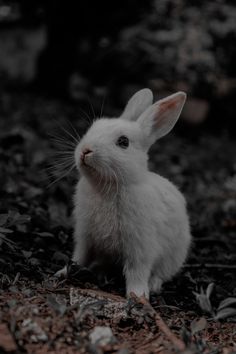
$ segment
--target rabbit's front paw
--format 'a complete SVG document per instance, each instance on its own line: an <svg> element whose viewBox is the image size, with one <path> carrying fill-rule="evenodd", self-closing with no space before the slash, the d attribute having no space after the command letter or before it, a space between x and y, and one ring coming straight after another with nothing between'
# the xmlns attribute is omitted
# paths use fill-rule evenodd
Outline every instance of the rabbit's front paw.
<svg viewBox="0 0 236 354"><path fill-rule="evenodd" d="M149 296L149 287L148 283L149 275L150 273L148 268L143 267L139 269L139 268L134 270L134 269L128 267L126 268L125 268L126 288L126 293L128 297L131 293L134 293L137 297L145 296L148 300Z"/></svg>
<svg viewBox="0 0 236 354"><path fill-rule="evenodd" d="M58 278L66 278L68 274L68 269L67 265L65 266L54 274L53 277Z"/></svg>
<svg viewBox="0 0 236 354"><path fill-rule="evenodd" d="M126 286L128 287L127 288L126 293L128 298L132 293L136 295L137 297L141 297L143 296L148 299L149 299L149 289L147 284L130 284Z"/></svg>

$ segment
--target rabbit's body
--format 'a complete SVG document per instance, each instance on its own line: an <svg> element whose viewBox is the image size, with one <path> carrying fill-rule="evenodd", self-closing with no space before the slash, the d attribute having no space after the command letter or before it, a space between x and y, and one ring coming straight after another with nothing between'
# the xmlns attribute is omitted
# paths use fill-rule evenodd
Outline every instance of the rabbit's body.
<svg viewBox="0 0 236 354"><path fill-rule="evenodd" d="M109 259L120 265L124 265L134 253L138 259L141 267L145 267L145 259L149 261L152 272L158 275L161 280L165 281L171 278L181 266L186 257L189 244L189 225L185 207L185 200L173 184L166 179L154 173L149 172L147 180L141 184L118 187L120 192L117 196L117 185L110 186L110 190L102 195L95 193L88 181L83 177L78 184L75 199L77 201L74 213L75 223L75 239L84 234L86 244L87 256L83 251L83 260L74 251L74 260L88 266L96 259L101 264ZM148 208L149 214L145 213ZM156 205L160 206L156 210Z"/></svg>
<svg viewBox="0 0 236 354"><path fill-rule="evenodd" d="M75 152L75 160L81 171L82 175L76 189L74 214L75 226L74 238L75 246L73 260L82 265L88 266L95 262L112 266L121 266L126 279L127 294L133 292L139 296L144 295L148 297L150 290L159 291L163 282L171 278L181 267L187 255L191 239L189 224L184 197L170 181L147 170L147 150L157 137L152 135L154 116L148 128L147 118L155 113L158 107L161 119L164 111L164 117L158 132L164 135L173 122L163 126L169 118L166 113L178 110L176 116L180 114L183 104L183 93L172 95L170 100L163 100L158 106L154 105L147 108L150 97L150 90L143 90L143 107L139 106L137 119L127 119L128 113L137 114L137 109L132 109L141 93L136 94L129 103L121 119L101 119L95 122L80 142Z"/></svg>

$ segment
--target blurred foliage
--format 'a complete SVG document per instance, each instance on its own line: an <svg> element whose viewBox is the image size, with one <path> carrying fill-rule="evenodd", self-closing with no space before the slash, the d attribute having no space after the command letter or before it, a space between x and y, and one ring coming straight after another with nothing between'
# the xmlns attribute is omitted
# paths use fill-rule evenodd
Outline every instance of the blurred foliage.
<svg viewBox="0 0 236 354"><path fill-rule="evenodd" d="M98 95L108 97L116 106L123 104L136 89L146 86L161 95L178 89L187 91L189 95L206 101L198 102L192 106L192 111L204 111L196 120L203 121L208 113L210 117L210 125L226 126L235 129L234 114L234 98L236 91L236 70L234 64L236 60L236 6L234 1L216 0L199 1L173 0L151 0L144 2L137 0L121 1L114 3L104 0L97 3L90 0L85 2L71 1L66 3L62 0L48 2L42 0L33 2L26 0L21 2L1 1L0 6L0 18L3 14L2 22L12 18L14 13L21 14L21 24L32 25L33 23L46 25L47 36L37 34L29 44L38 40L41 44L29 55L34 61L37 56L37 73L34 87L42 92L69 96L81 101L87 94L91 97ZM34 67L24 57L25 65L32 69L28 77L32 77ZM43 47L42 39L47 41Z"/></svg>
<svg viewBox="0 0 236 354"><path fill-rule="evenodd" d="M222 80L233 80L229 83L236 85L235 78L236 70L234 65L236 58L236 48L234 44L236 37L236 6L222 1L212 1L198 2L197 5L187 1L166 0L168 1L155 1L155 9L142 23L135 27L124 31L121 35L119 44L121 48L126 55L123 56L129 65L129 70L135 70L137 75L145 64L147 76L151 78L157 77L169 82L178 81L185 81L192 90L199 95L209 95L209 90L223 90L228 88L222 86ZM133 63L137 61L137 53L142 60L134 66Z"/></svg>
<svg viewBox="0 0 236 354"><path fill-rule="evenodd" d="M53 49L60 55L61 59L65 60L63 52L67 50L66 54L68 62L73 63L71 69L92 77L99 77L100 81L110 80L108 73L117 68L117 72L113 71L113 79L120 76L131 78L141 84L145 81L158 79L170 84L179 81L184 82L193 93L199 96L208 97L213 93L218 94L225 94L236 87L236 71L235 67L236 53L235 41L236 37L236 7L233 1L212 0L195 2L183 0L151 0L144 3L137 0L121 1L112 5L106 0L100 1L98 5L90 1L83 3L72 1L66 4L63 0L55 2L37 1L33 3L27 0L22 1L0 1L0 22L23 18L24 23L28 23L30 18L35 24L40 19L47 24L48 34L48 45L51 49L49 54L53 57ZM60 43L60 52L57 52L57 44Z"/></svg>

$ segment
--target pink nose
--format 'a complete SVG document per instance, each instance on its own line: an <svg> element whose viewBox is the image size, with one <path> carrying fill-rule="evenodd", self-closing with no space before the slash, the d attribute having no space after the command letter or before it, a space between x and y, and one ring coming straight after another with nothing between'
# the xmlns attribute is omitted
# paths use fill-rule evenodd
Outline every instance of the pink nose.
<svg viewBox="0 0 236 354"><path fill-rule="evenodd" d="M92 150L88 148L84 148L81 153L80 158L83 163L84 161L86 156L92 153Z"/></svg>

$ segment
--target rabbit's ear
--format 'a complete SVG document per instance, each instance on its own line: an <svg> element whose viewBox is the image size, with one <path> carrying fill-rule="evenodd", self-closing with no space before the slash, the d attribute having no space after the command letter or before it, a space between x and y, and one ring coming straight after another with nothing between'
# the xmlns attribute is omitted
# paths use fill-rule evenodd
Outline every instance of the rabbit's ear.
<svg viewBox="0 0 236 354"><path fill-rule="evenodd" d="M186 98L186 94L183 92L178 92L174 94L158 101L141 114L137 121L140 124L145 135L145 145L149 146L153 144L157 140L171 131L177 121L179 117L185 102Z"/></svg>
<svg viewBox="0 0 236 354"><path fill-rule="evenodd" d="M147 88L146 88L139 91L132 96L128 102L120 118L131 121L133 121L137 120L140 115L150 106L152 105L153 101L153 95L151 90Z"/></svg>

